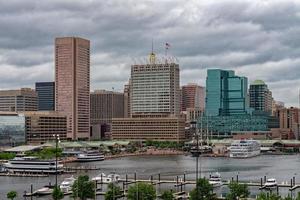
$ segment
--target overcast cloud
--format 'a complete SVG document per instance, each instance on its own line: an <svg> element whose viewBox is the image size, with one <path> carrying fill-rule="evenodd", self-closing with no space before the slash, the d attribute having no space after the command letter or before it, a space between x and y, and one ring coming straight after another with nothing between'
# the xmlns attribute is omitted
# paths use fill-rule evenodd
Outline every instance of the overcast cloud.
<svg viewBox="0 0 300 200"><path fill-rule="evenodd" d="M77 36L86 38L91 40L91 89L115 89L121 91L129 76L131 64L139 58L147 56L151 49L151 42L153 37L155 53L164 54L164 42L171 43L170 53L178 58L181 70L181 84L192 82L205 85L206 69L211 68L234 69L238 75L247 76L251 82L257 79L262 79L268 84L276 100L283 101L290 106L298 106L298 91L300 84L300 1L278 0L228 0L224 1L180 0L159 0L155 1L129 0L111 0L107 1L79 0L60 1L56 0L35 0L18 1L14 0L0 1L0 89L4 89L24 87L33 87L36 81L52 81L54 77L54 37L69 36Z"/></svg>

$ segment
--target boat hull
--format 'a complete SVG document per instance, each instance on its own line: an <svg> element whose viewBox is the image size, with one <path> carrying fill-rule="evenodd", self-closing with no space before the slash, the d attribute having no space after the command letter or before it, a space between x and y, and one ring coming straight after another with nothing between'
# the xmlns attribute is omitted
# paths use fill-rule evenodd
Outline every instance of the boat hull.
<svg viewBox="0 0 300 200"><path fill-rule="evenodd" d="M249 158L254 157L260 155L260 150L255 151L242 153L232 153L231 151L230 156L232 158Z"/></svg>

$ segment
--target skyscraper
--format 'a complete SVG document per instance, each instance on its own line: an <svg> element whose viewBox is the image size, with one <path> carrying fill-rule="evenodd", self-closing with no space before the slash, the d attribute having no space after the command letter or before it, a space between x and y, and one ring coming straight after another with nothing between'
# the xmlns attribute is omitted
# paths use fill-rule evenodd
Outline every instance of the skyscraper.
<svg viewBox="0 0 300 200"><path fill-rule="evenodd" d="M130 117L124 118L113 118L112 121L111 137L114 139L122 139L144 141L148 140L167 141L175 141L177 142L185 140L185 119L180 114L180 96L179 65L173 62L157 63L156 62L155 54L152 51L148 64L131 65L131 76L129 84L126 89L126 93L130 100Z"/></svg>
<svg viewBox="0 0 300 200"><path fill-rule="evenodd" d="M269 90L267 85L261 80L256 80L251 84L250 85L249 93L250 97L250 107L254 109L257 113L258 112L266 114L271 115L272 109L272 92Z"/></svg>
<svg viewBox="0 0 300 200"><path fill-rule="evenodd" d="M85 39L74 37L65 37L61 38L56 38L55 43L55 110L64 114L68 117L67 126L67 138L78 140L87 139L90 137L89 131L90 127L90 93L90 41Z"/></svg>
<svg viewBox="0 0 300 200"><path fill-rule="evenodd" d="M54 106L55 87L55 83L53 82L36 82L35 85L35 89L38 95L38 110L41 111L52 111L55 109Z"/></svg>
<svg viewBox="0 0 300 200"><path fill-rule="evenodd" d="M216 116L221 115L223 116L245 114L248 112L249 108L248 96L247 91L248 83L248 79L245 77L236 76L234 71L230 70L212 69L207 70L206 89L206 107L205 111L207 116Z"/></svg>
<svg viewBox="0 0 300 200"><path fill-rule="evenodd" d="M179 69L179 65L174 63L166 63L162 64L153 62L149 64L132 65L131 70L131 83L130 87L131 91L131 115L135 114L148 113L161 113L173 115L177 116L180 112L180 90Z"/></svg>
<svg viewBox="0 0 300 200"><path fill-rule="evenodd" d="M190 83L190 84L182 86L182 90L181 88L182 93L181 97L182 101L181 105L182 111L186 111L188 108L200 110L204 110L205 102L205 88L196 84L194 84Z"/></svg>

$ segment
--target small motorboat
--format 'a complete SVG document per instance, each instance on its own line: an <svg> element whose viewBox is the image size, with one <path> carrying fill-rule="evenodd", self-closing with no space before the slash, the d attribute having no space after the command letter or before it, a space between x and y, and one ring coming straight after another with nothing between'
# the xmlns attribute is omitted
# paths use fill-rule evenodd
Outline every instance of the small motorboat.
<svg viewBox="0 0 300 200"><path fill-rule="evenodd" d="M71 192L72 188L72 186L74 183L76 179L72 176L68 178L63 179L65 180L60 184L60 189L65 193Z"/></svg>
<svg viewBox="0 0 300 200"><path fill-rule="evenodd" d="M96 181L98 183L102 183L107 184L112 182L111 178L106 176L104 173L101 173L98 175L93 178L92 177L92 181Z"/></svg>
<svg viewBox="0 0 300 200"><path fill-rule="evenodd" d="M54 189L47 186L44 187L39 189L35 191L35 194L38 195L47 195L52 194L53 190Z"/></svg>
<svg viewBox="0 0 300 200"><path fill-rule="evenodd" d="M209 179L209 183L214 187L219 187L223 185L223 183L221 179L221 175L217 172L215 173L210 175Z"/></svg>
<svg viewBox="0 0 300 200"><path fill-rule="evenodd" d="M268 180L267 178L266 184L265 182L264 187L269 188L273 188L277 186L278 184L275 178L269 178Z"/></svg>
<svg viewBox="0 0 300 200"><path fill-rule="evenodd" d="M111 179L111 182L119 182L120 178L120 175L115 173L111 173L113 174L109 174L107 177Z"/></svg>

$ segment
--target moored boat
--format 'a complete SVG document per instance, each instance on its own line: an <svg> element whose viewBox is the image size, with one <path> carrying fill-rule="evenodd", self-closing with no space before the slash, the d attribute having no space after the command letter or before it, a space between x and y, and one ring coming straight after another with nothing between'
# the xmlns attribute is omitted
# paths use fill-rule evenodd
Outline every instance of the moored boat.
<svg viewBox="0 0 300 200"><path fill-rule="evenodd" d="M105 158L103 154L99 152L95 151L89 151L85 152L78 154L76 158L78 159L76 161L80 162L84 162L99 161L103 161Z"/></svg>
<svg viewBox="0 0 300 200"><path fill-rule="evenodd" d="M264 187L269 188L273 188L277 186L278 185L276 179L274 178L269 178L268 180L267 178L266 184L265 182Z"/></svg>
<svg viewBox="0 0 300 200"><path fill-rule="evenodd" d="M54 160L44 160L38 159L35 157L17 157L13 159L8 161L8 162L3 164L4 168L5 166L6 171L14 173L55 173L62 173L63 171L63 165L58 162L56 167L56 161Z"/></svg>
<svg viewBox="0 0 300 200"><path fill-rule="evenodd" d="M247 158L257 156L260 154L260 144L258 141L254 140L236 140L231 144L230 149L230 157L233 158Z"/></svg>
<svg viewBox="0 0 300 200"><path fill-rule="evenodd" d="M97 181L97 183L103 183L105 184L118 182L120 179L120 175L113 173L106 176L104 173L102 173L98 175L91 179L94 181Z"/></svg>
<svg viewBox="0 0 300 200"><path fill-rule="evenodd" d="M223 183L221 179L221 175L217 172L215 173L210 175L209 179L209 183L214 187L219 187L223 185Z"/></svg>
<svg viewBox="0 0 300 200"><path fill-rule="evenodd" d="M76 179L72 176L68 178L63 179L65 180L60 184L60 189L65 193L67 193L71 191L72 190L72 186L74 183Z"/></svg>

